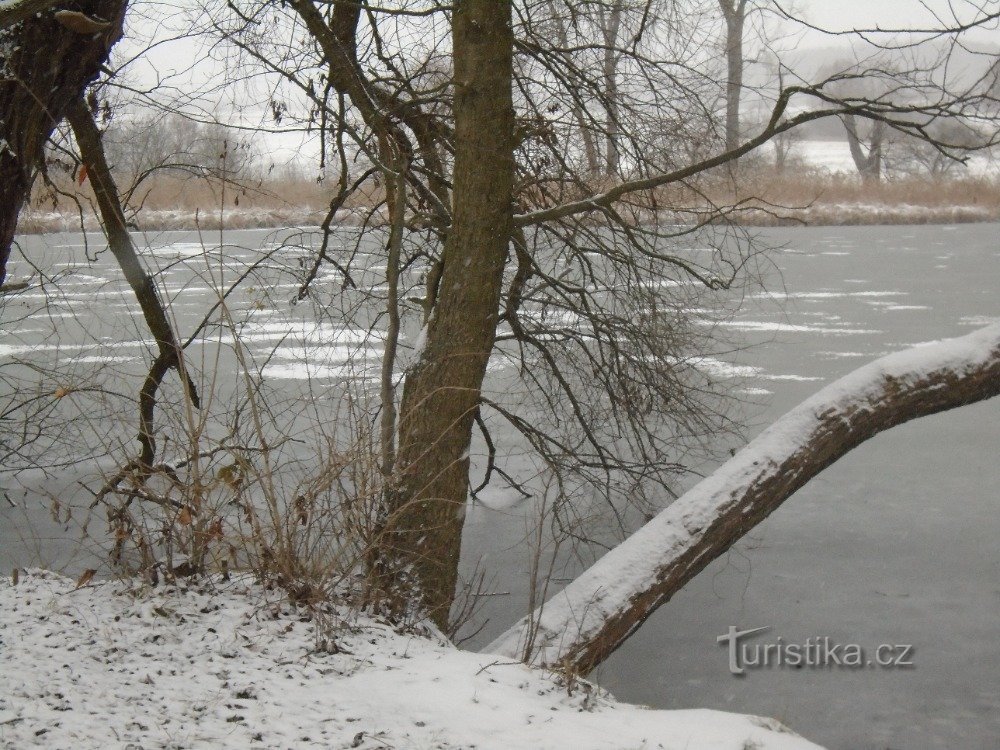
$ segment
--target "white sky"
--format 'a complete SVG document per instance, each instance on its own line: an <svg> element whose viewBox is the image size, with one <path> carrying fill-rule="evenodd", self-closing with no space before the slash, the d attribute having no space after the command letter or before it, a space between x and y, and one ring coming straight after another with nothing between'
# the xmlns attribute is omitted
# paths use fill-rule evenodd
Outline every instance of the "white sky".
<svg viewBox="0 0 1000 750"><path fill-rule="evenodd" d="M956 16L965 21L973 15L977 6L996 12L1000 9L996 0L979 1L961 0L779 0L779 4L791 12L799 9L809 22L831 31L848 30L856 28L911 28L923 26L938 26L942 20L951 22ZM1000 32L994 24L993 29L976 32L976 38L984 43L1000 44Z"/></svg>
<svg viewBox="0 0 1000 750"><path fill-rule="evenodd" d="M938 27L944 23L954 23L956 15L960 21L969 20L978 5L994 12L1000 10L999 0L777 0L778 5L791 14L828 31L844 31L875 28L894 29ZM138 76L136 82L150 83L157 77L150 72L155 68L159 76L188 69L194 62L202 74L194 73L193 78L197 79L218 68L217 64L204 62L206 53L203 47L188 40L179 40L152 51L135 72ZM315 138L299 134L267 136L269 156L277 163L297 161L315 148L315 144L306 145ZM791 48L799 51L851 45L852 37L832 36L813 31L807 31L790 37ZM1000 50L1000 31L995 24L992 28L977 30L967 36L967 41ZM141 30L149 29L149 21L133 15L132 23ZM186 87L180 81L192 75L182 73L177 83L183 91ZM199 0L181 0L181 4L197 4ZM384 5L391 6L394 0L385 0ZM266 118L266 108L262 108L261 117ZM775 0L760 0L768 5ZM313 162L311 152L306 161ZM127 37L122 47L128 47ZM209 3L214 0L200 0Z"/></svg>

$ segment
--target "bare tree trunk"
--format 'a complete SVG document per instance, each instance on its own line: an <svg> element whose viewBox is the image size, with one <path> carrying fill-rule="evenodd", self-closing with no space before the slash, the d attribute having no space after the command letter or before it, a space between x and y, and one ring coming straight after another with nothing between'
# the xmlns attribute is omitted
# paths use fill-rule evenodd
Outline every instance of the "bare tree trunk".
<svg viewBox="0 0 1000 750"><path fill-rule="evenodd" d="M588 177L597 176L600 172L598 149L594 134L587 121L583 108L578 101L574 101L572 109L574 118L578 124L583 145ZM550 2L553 19L556 26L560 46L565 47L569 46L569 38L565 19L560 11L553 2Z"/></svg>
<svg viewBox="0 0 1000 750"><path fill-rule="evenodd" d="M398 165L396 174L386 174L387 184L387 202L390 208L390 234L388 242L386 273L387 297L387 327L381 374L381 415L380 434L382 469L384 475L390 476L395 464L397 410L396 409L395 368L400 330L399 291L400 263L406 212L406 178L404 165Z"/></svg>
<svg viewBox="0 0 1000 750"><path fill-rule="evenodd" d="M67 108L66 117L72 128L96 198L109 246L138 302L146 323L157 344L158 351L139 395L139 420L140 466L149 467L155 458L155 439L154 416L159 387L168 370L174 369L179 373L189 399L198 407L197 390L184 365L182 350L158 293L154 280L146 271L139 258L127 228L126 219L119 197L119 193L106 158L100 132L85 101L80 96Z"/></svg>
<svg viewBox="0 0 1000 750"><path fill-rule="evenodd" d="M960 338L888 355L842 378L789 412L729 461L591 567L557 595L483 650L500 655L587 673L617 649L661 605L823 469L872 436L907 421L1000 395L1000 324Z"/></svg>
<svg viewBox="0 0 1000 750"><path fill-rule="evenodd" d="M380 587L397 614L410 605L445 629L456 586L464 510L468 492L469 453L473 423L498 321L502 277L512 230L512 195L514 175L514 114L511 89L513 40L510 0L459 0L452 21L455 68L455 156L452 223L443 252L444 266L435 310L427 327L426 342L419 360L406 378L399 420L397 485L391 495L380 538L376 575Z"/></svg>
<svg viewBox="0 0 1000 750"><path fill-rule="evenodd" d="M743 40L747 0L719 0L725 23L725 31L726 35L725 48L727 63L726 106L725 147L727 151L734 150L739 144L741 129L740 109L743 86L744 68Z"/></svg>
<svg viewBox="0 0 1000 750"><path fill-rule="evenodd" d="M775 168L778 173L784 173L793 145L794 134L791 132L787 132L775 137L773 141L775 149ZM777 68L778 92L785 90L785 82L784 69L779 58L776 63Z"/></svg>
<svg viewBox="0 0 1000 750"><path fill-rule="evenodd" d="M2 47L4 72L0 79L0 184L0 285L4 281L19 214L30 193L35 174L43 158L45 144L69 105L76 100L97 75L113 44L120 36L125 7L125 0L83 0L73 4L78 16L106 26L95 32L83 33L68 28L65 14L61 23L55 14L45 11L6 28Z"/></svg>
<svg viewBox="0 0 1000 750"><path fill-rule="evenodd" d="M879 120L872 123L871 144L863 145L860 136L856 117L852 114L846 114L843 118L851 155L857 169L865 182L880 182L882 174L883 144L886 128L885 124Z"/></svg>
<svg viewBox="0 0 1000 750"><path fill-rule="evenodd" d="M602 28L605 46L602 66L604 103L607 114L605 141L605 171L608 176L618 175L620 159L619 147L620 129L620 112L619 108L618 73L619 55L617 48L623 12L623 0L616 0L607 17L601 12Z"/></svg>

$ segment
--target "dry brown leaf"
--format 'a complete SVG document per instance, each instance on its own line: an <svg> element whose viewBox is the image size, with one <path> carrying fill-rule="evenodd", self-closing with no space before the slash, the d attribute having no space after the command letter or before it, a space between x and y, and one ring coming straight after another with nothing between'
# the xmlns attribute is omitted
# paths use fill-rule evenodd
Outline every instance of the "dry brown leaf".
<svg viewBox="0 0 1000 750"><path fill-rule="evenodd" d="M185 505L181 509L176 520L180 525L185 526L191 525L193 521L193 517L189 507Z"/></svg>
<svg viewBox="0 0 1000 750"><path fill-rule="evenodd" d="M228 485L233 490L238 492L244 480L244 471L240 464L234 463L220 468L217 473L217 477Z"/></svg>
<svg viewBox="0 0 1000 750"><path fill-rule="evenodd" d="M68 395L72 392L72 389L65 387L61 386L56 389L53 395L57 399L61 399Z"/></svg>
<svg viewBox="0 0 1000 750"><path fill-rule="evenodd" d="M81 575L78 579L76 583L76 590L88 584L92 580L96 573L96 569L86 569Z"/></svg>
<svg viewBox="0 0 1000 750"><path fill-rule="evenodd" d="M221 540L224 535L221 518L216 518L209 527L209 538Z"/></svg>

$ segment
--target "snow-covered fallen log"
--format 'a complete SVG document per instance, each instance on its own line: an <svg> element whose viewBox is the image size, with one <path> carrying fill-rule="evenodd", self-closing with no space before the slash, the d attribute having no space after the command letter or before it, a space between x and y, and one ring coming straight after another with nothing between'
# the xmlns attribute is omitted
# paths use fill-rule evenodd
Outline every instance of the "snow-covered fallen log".
<svg viewBox="0 0 1000 750"><path fill-rule="evenodd" d="M483 651L542 665L561 666L585 675L624 642L658 607L817 474L864 441L903 422L1000 395L1000 325L993 325L963 337L919 346L877 360L836 381L779 419L724 465L677 500L539 608L486 647Z"/></svg>

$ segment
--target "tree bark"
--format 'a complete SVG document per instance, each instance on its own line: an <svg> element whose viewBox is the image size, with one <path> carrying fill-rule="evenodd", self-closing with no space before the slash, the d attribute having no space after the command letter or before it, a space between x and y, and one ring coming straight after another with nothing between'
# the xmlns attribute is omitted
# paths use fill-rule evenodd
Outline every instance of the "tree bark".
<svg viewBox="0 0 1000 750"><path fill-rule="evenodd" d="M0 29L4 29L26 20L38 13L43 13L56 4L57 0L17 0L17 1L0 5Z"/></svg>
<svg viewBox="0 0 1000 750"><path fill-rule="evenodd" d="M865 182L880 182L882 174L883 144L886 128L885 123L878 121L873 122L870 144L863 146L861 141L856 118L853 114L847 114L843 118L848 140L849 149L856 167Z"/></svg>
<svg viewBox="0 0 1000 750"><path fill-rule="evenodd" d="M664 602L822 470L872 436L907 421L1000 395L1000 325L994 325L964 337L888 355L838 380L785 415L729 461L591 567L553 598L483 650L503 656L588 673L618 648Z"/></svg>
<svg viewBox="0 0 1000 750"><path fill-rule="evenodd" d="M0 285L4 281L19 214L30 193L34 177L43 159L45 144L67 109L97 76L113 45L119 39L126 4L125 0L75 0L60 5L60 9L76 11L91 19L110 22L108 28L97 33L78 33L59 22L53 13L46 11L8 27L0 44L4 73L0 78Z"/></svg>
<svg viewBox="0 0 1000 750"><path fill-rule="evenodd" d="M612 177L618 174L620 162L619 142L620 134L620 115L618 81L619 54L617 48L623 12L623 0L616 0L606 17L601 12L602 28L605 46L602 68L604 103L607 115L605 138L605 173Z"/></svg>
<svg viewBox="0 0 1000 750"><path fill-rule="evenodd" d="M502 276L512 232L515 128L511 86L513 43L510 0L458 0L453 15L455 154L452 224L443 251L444 265L435 309L427 327L424 350L405 380L399 420L397 476L378 540L377 583L390 608L398 614L411 606L446 630L456 586L463 516L468 493L469 446L481 388L498 321Z"/></svg>
<svg viewBox="0 0 1000 750"><path fill-rule="evenodd" d="M397 419L395 377L395 369L400 329L399 288L400 266L406 209L406 187L405 166L399 166L397 175L387 175L392 181L387 184L387 204L390 208L390 234L388 242L386 272L387 299L386 306L387 326L381 373L381 411L380 438L382 469L384 475L391 475L395 461L396 424Z"/></svg>
<svg viewBox="0 0 1000 750"><path fill-rule="evenodd" d="M584 151L584 155L587 167L586 173L588 177L597 177L600 173L600 167L597 144L593 133L582 106L575 100L572 107L573 116L578 125ZM556 30L558 42L561 47L569 47L569 36L566 21L557 5L550 0L551 13Z"/></svg>
<svg viewBox="0 0 1000 750"><path fill-rule="evenodd" d="M726 40L725 45L727 64L725 145L727 151L735 150L739 143L741 128L740 109L743 86L744 68L743 40L747 0L719 0L725 23Z"/></svg>

